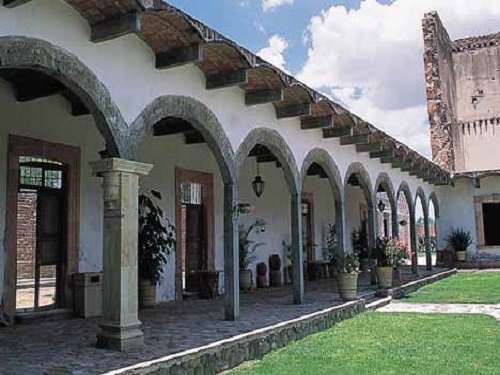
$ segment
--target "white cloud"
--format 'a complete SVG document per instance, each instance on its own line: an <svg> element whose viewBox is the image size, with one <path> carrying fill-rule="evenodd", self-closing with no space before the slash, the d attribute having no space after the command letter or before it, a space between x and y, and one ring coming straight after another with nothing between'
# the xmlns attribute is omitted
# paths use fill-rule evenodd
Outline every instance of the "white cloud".
<svg viewBox="0 0 500 375"><path fill-rule="evenodd" d="M289 5L293 4L294 0L262 0L261 3L262 8L264 12L270 11L278 7L285 5Z"/></svg>
<svg viewBox="0 0 500 375"><path fill-rule="evenodd" d="M310 20L307 39L310 43L307 60L299 75L300 79L313 86L338 97L355 113L424 154L429 156L429 142L423 61L423 41L421 23L424 13L431 10L437 10L452 39L495 32L499 30L500 8L497 0L397 0L385 6L374 0L363 0L359 9L347 11L344 6L332 6Z"/></svg>
<svg viewBox="0 0 500 375"><path fill-rule="evenodd" d="M258 56L279 68L286 71L285 65L286 65L285 59L283 55L286 50L289 46L287 41L279 35L272 35L268 42L268 46L264 48L257 52Z"/></svg>

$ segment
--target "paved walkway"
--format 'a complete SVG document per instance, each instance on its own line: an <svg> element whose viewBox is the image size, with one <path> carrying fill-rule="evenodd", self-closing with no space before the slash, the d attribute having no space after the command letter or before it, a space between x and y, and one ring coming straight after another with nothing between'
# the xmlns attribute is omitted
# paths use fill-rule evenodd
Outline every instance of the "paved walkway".
<svg viewBox="0 0 500 375"><path fill-rule="evenodd" d="M500 304L494 305L466 304L454 304L432 303L414 303L392 302L376 311L382 312L400 312L423 313L442 313L465 314L484 314L493 316L500 321Z"/></svg>
<svg viewBox="0 0 500 375"><path fill-rule="evenodd" d="M12 327L0 327L0 375L19 374L45 374L49 375L76 374L97 374L201 346L246 332L296 318L300 316L342 304L337 295L337 287L332 279L306 283L306 296L304 305L292 305L292 290L290 286L260 290L241 295L241 316L238 322L223 321L223 300L191 300L180 302L165 303L157 308L140 312L145 338L144 348L127 353L123 353L95 348L95 343L99 319L72 319L40 322ZM359 297L373 298L375 289L369 282L369 278L365 276L360 280ZM404 282L415 280L408 266L403 273ZM423 266L420 270L421 278L430 275ZM444 269L435 269L433 273L440 273Z"/></svg>

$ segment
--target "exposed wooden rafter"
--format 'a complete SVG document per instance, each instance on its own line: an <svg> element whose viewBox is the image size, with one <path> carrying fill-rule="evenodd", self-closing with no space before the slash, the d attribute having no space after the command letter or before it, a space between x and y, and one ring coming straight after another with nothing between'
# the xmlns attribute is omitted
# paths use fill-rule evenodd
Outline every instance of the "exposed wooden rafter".
<svg viewBox="0 0 500 375"><path fill-rule="evenodd" d="M187 132L184 135L185 139L185 143L189 145L200 144L205 143L205 139L204 138L200 132L196 130L191 131Z"/></svg>
<svg viewBox="0 0 500 375"><path fill-rule="evenodd" d="M332 128L334 124L333 116L331 114L330 116L308 117L302 118L301 121L301 130L315 129L328 128Z"/></svg>
<svg viewBox="0 0 500 375"><path fill-rule="evenodd" d="M356 150L358 153L371 152L369 153L374 152L381 151L382 149L382 144L380 143L371 143L367 144L357 144L356 146Z"/></svg>
<svg viewBox="0 0 500 375"><path fill-rule="evenodd" d="M369 138L370 138L368 134L361 134L359 135L345 136L340 138L340 144L343 145L369 144Z"/></svg>
<svg viewBox="0 0 500 375"><path fill-rule="evenodd" d="M259 90L246 92L245 97L245 105L256 105L273 103L283 101L284 97L283 89L277 89L275 90Z"/></svg>
<svg viewBox="0 0 500 375"><path fill-rule="evenodd" d="M189 46L181 48L172 49L167 51L156 53L156 63L155 65L157 69L162 69L175 67L192 63L197 63L203 61L203 44L197 44L195 45Z"/></svg>
<svg viewBox="0 0 500 375"><path fill-rule="evenodd" d="M323 129L323 138L337 138L341 137L350 136L353 134L353 129L354 128L345 126L343 127L339 127L333 128Z"/></svg>
<svg viewBox="0 0 500 375"><path fill-rule="evenodd" d="M140 14L136 11L132 11L128 13L118 15L108 19L106 19L91 26L91 41L95 43L101 42L117 38L132 33L137 33L141 31L141 23Z"/></svg>
<svg viewBox="0 0 500 375"><path fill-rule="evenodd" d="M212 89L216 89L225 88L233 86L247 84L248 82L248 69L238 69L219 73L215 74L211 74L206 76L206 87L208 90Z"/></svg>
<svg viewBox="0 0 500 375"><path fill-rule="evenodd" d="M308 102L304 104L291 105L289 106L276 108L276 115L278 119L306 116L311 116L312 112L311 106Z"/></svg>
<svg viewBox="0 0 500 375"><path fill-rule="evenodd" d="M154 136L165 136L183 133L190 132L196 129L194 129L189 122L179 118L169 117L161 120L156 124L155 124L153 128L153 132Z"/></svg>
<svg viewBox="0 0 500 375"><path fill-rule="evenodd" d="M24 4L32 0L3 0L3 6L7 7L8 8L13 8Z"/></svg>

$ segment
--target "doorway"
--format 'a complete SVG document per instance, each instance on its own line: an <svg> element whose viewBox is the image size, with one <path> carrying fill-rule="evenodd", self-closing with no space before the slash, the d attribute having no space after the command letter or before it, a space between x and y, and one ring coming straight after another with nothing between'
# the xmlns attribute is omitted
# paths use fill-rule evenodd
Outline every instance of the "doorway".
<svg viewBox="0 0 500 375"><path fill-rule="evenodd" d="M176 299L184 299L204 295L207 281L212 279L215 267L214 244L214 209L213 174L193 171L177 168L176 173L176 222L178 237L178 250L176 254Z"/></svg>
<svg viewBox="0 0 500 375"><path fill-rule="evenodd" d="M10 135L9 140L7 189L6 236L6 263L3 302L4 308L3 312L10 323L14 323L16 315L25 313L38 314L48 310L61 309L70 309L73 305L71 282L72 274L77 271L79 227L79 172L80 152L78 148L29 138Z"/></svg>

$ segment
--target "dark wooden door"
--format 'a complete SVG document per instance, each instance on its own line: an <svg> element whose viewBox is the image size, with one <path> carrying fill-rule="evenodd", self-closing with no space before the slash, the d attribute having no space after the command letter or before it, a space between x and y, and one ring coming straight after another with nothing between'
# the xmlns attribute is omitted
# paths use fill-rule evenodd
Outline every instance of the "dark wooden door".
<svg viewBox="0 0 500 375"><path fill-rule="evenodd" d="M55 270L56 294L55 306L61 299L61 273L64 267L65 255L64 247L66 242L65 235L66 210L64 190L50 190L40 189L37 195L37 219L36 242L35 294L35 309L39 308L40 280L41 275L40 273L41 267L48 266L54 266Z"/></svg>
<svg viewBox="0 0 500 375"><path fill-rule="evenodd" d="M186 281L185 292L199 292L200 288L199 281L199 271L206 269L205 248L206 248L204 232L204 224L203 205L193 204L185 204L186 214L186 242L185 263Z"/></svg>

